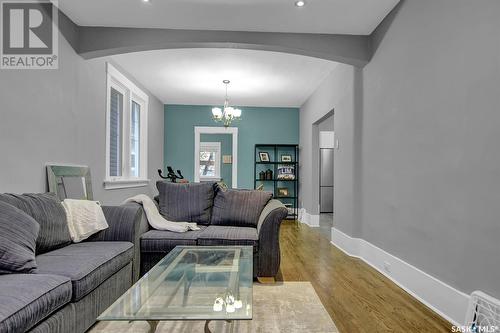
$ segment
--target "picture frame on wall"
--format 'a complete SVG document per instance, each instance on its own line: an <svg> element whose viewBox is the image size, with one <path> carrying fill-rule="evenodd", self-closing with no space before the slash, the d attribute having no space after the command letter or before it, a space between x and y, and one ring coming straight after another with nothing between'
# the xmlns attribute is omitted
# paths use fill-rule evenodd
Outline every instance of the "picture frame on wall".
<svg viewBox="0 0 500 333"><path fill-rule="evenodd" d="M268 152L259 152L259 157L261 162L268 162L270 161L269 154Z"/></svg>
<svg viewBox="0 0 500 333"><path fill-rule="evenodd" d="M292 162L292 156L290 155L281 155L281 162Z"/></svg>

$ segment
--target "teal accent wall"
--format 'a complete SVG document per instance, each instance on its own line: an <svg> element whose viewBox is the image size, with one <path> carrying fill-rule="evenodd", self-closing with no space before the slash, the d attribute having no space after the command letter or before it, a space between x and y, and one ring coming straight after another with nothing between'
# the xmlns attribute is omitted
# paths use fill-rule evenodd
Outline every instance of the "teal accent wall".
<svg viewBox="0 0 500 333"><path fill-rule="evenodd" d="M222 161L222 155L232 155L232 134L200 134L200 142L221 142L221 156L219 156L220 160L221 172L221 177L224 182L228 187L232 187L232 164L224 164Z"/></svg>
<svg viewBox="0 0 500 333"><path fill-rule="evenodd" d="M242 117L241 121L233 123L232 127L238 127L238 188L253 188L254 150L254 144L299 144L299 108L249 107L239 107L242 111ZM164 164L172 166L175 170L180 169L188 180L193 181L194 175L194 126L222 126L212 121L211 106L187 105L164 105L165 114L164 121Z"/></svg>

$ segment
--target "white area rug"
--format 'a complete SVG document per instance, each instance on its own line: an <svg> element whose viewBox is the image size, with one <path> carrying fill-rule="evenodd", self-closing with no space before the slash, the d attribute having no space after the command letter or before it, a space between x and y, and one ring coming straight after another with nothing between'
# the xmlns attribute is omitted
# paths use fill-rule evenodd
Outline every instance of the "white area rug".
<svg viewBox="0 0 500 333"><path fill-rule="evenodd" d="M295 332L326 333L338 333L337 328L322 304L312 285L308 282L287 282L268 285L254 284L253 293L253 321L237 321L230 323L220 321L210 322L210 328L213 333L249 333L253 332L266 333L284 332L291 333ZM114 333L118 332L131 333L147 333L150 325L146 322L99 322L91 329L89 333ZM172 321L170 322L160 322L157 328L156 333L167 333L174 332L179 333L204 332L205 321Z"/></svg>

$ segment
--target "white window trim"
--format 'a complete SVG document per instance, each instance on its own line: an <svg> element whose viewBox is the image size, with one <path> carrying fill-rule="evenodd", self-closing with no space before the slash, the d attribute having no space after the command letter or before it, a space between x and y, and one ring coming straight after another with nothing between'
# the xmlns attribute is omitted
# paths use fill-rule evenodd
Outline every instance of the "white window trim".
<svg viewBox="0 0 500 333"><path fill-rule="evenodd" d="M148 160L148 119L149 97L136 85L109 63L107 63L106 124L106 175L104 181L104 189L113 189L148 186L149 184L147 164ZM122 164L122 177L111 177L109 172L110 166L110 117L111 113L110 104L110 97L111 88L118 88L117 90L125 92L124 96L123 111L123 133L127 133L124 137L122 156L128 157L123 159ZM131 106L132 100L141 105L140 124L140 173L139 177L132 177L128 174L130 169L130 132L130 126Z"/></svg>
<svg viewBox="0 0 500 333"><path fill-rule="evenodd" d="M108 190L127 188L141 187L148 186L150 182L149 178L144 180L138 179L132 179L128 180L122 179L115 179L113 180L105 180L104 183L105 189Z"/></svg>
<svg viewBox="0 0 500 333"><path fill-rule="evenodd" d="M220 181L221 179L221 143L219 142L200 142L200 151L206 147L207 148L211 150L215 150L217 153L217 157L215 161L215 176L198 176L200 177L200 181ZM200 163L199 158L197 168L199 174Z"/></svg>
<svg viewBox="0 0 500 333"><path fill-rule="evenodd" d="M208 127L194 126L195 146L195 166L199 165L199 161L200 143L201 134L231 134L232 136L232 188L237 188L237 176L238 154L238 127ZM199 170L195 168L194 175L194 181L199 183L200 179L199 174Z"/></svg>

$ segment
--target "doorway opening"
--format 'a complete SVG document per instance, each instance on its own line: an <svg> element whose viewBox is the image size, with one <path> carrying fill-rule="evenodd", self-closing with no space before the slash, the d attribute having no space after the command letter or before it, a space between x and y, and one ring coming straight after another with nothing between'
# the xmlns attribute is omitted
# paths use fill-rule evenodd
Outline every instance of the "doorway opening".
<svg viewBox="0 0 500 333"><path fill-rule="evenodd" d="M319 178L319 211L320 215L319 224L319 232L330 240L331 240L331 231L333 227L334 219L334 147L335 143L334 126L334 115L332 110L330 115L323 119L317 124L318 128L319 156L318 170Z"/></svg>
<svg viewBox="0 0 500 333"><path fill-rule="evenodd" d="M194 163L195 161L194 176L195 182L206 181L223 181L229 188L237 188L238 134L238 128L234 127L201 127L195 126L195 152Z"/></svg>

